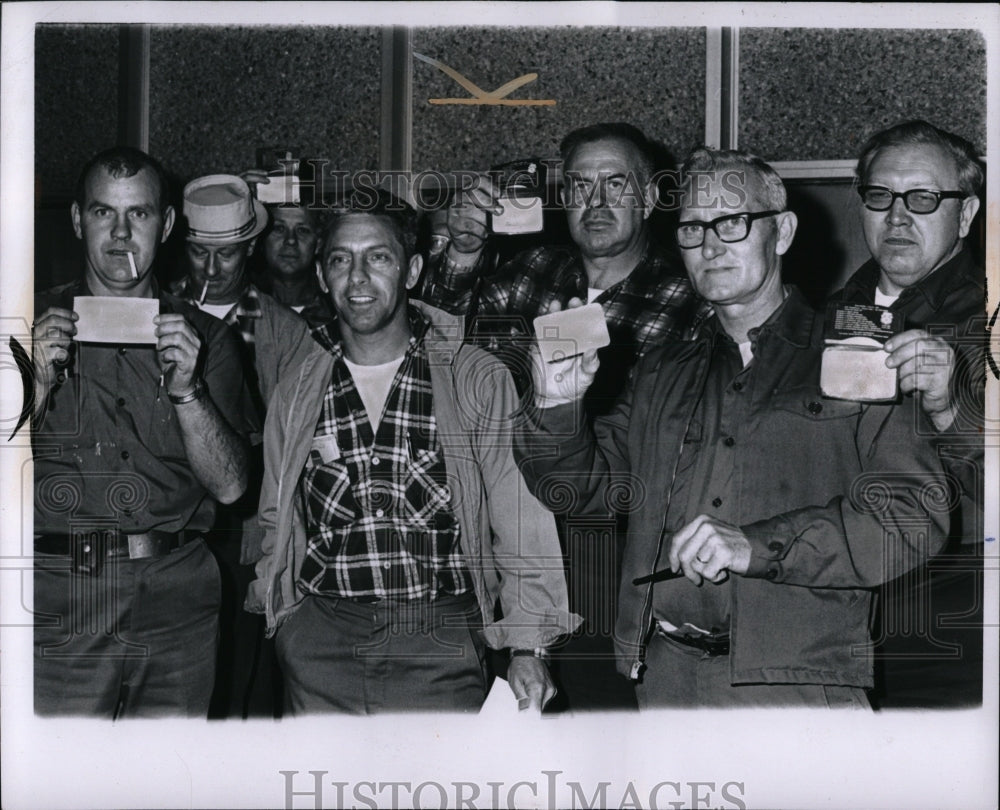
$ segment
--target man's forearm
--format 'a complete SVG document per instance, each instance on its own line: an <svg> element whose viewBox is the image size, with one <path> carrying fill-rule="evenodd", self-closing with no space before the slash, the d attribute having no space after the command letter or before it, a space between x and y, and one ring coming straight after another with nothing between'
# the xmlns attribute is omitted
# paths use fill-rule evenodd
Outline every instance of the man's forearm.
<svg viewBox="0 0 1000 810"><path fill-rule="evenodd" d="M185 449L195 475L216 499L223 503L232 503L242 495L247 485L248 451L246 440L237 433L225 420L206 391L203 395L192 400L174 405L177 414Z"/></svg>

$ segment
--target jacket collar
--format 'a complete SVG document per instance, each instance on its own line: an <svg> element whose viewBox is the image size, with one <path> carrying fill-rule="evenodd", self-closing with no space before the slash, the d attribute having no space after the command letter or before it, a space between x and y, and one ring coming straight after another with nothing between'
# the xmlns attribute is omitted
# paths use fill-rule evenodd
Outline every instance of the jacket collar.
<svg viewBox="0 0 1000 810"><path fill-rule="evenodd" d="M750 330L748 335L755 343L763 333L773 334L795 348L804 348L809 347L815 313L797 287L790 285L784 285L788 293L785 299L761 326ZM700 336L712 339L724 336L728 337L717 316L713 314L700 329Z"/></svg>
<svg viewBox="0 0 1000 810"><path fill-rule="evenodd" d="M976 280L976 267L971 252L966 246L958 254L916 283L903 290L893 308L897 308L918 297L922 298L932 310L936 311L942 307L951 292L969 279ZM879 265L872 258L862 266L849 280L844 288L844 297L850 300L874 301L875 291L880 273Z"/></svg>

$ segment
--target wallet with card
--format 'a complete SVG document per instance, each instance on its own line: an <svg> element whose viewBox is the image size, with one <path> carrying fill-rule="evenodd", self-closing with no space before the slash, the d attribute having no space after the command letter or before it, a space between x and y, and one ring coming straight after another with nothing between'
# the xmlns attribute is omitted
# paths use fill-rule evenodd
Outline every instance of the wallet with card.
<svg viewBox="0 0 1000 810"><path fill-rule="evenodd" d="M895 400L898 394L898 371L885 365L887 355L883 347L888 339L903 330L903 316L882 306L835 302L828 307L826 315L824 349L822 357L820 384L822 395L831 398L867 402L883 402Z"/></svg>
<svg viewBox="0 0 1000 810"><path fill-rule="evenodd" d="M489 174L492 183L499 192L499 202L503 209L502 214L492 214L491 229L496 234L512 235L542 232L544 225L544 210L543 201L546 181L545 164L537 157L496 165L490 169Z"/></svg>

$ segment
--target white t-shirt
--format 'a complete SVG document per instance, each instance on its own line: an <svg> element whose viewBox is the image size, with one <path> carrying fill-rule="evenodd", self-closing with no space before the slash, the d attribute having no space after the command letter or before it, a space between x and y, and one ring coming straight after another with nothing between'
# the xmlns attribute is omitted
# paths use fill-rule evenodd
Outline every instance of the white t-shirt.
<svg viewBox="0 0 1000 810"><path fill-rule="evenodd" d="M216 304L202 303L198 305L199 309L223 321L229 313L234 307L236 303Z"/></svg>
<svg viewBox="0 0 1000 810"><path fill-rule="evenodd" d="M592 303L596 300L598 296L602 294L606 290L590 287L588 287L588 292L587 303Z"/></svg>
<svg viewBox="0 0 1000 810"><path fill-rule="evenodd" d="M889 307L898 299L899 295L898 293L894 295L889 295L881 292L877 285L875 291L874 301L876 305L884 307Z"/></svg>
<svg viewBox="0 0 1000 810"><path fill-rule="evenodd" d="M402 356L387 363L376 365L357 365L344 358L346 364L361 398L374 431L377 431L393 379L404 358Z"/></svg>
<svg viewBox="0 0 1000 810"><path fill-rule="evenodd" d="M743 366L746 367L753 358L753 355L751 347L751 341L738 343L738 348L743 362Z"/></svg>

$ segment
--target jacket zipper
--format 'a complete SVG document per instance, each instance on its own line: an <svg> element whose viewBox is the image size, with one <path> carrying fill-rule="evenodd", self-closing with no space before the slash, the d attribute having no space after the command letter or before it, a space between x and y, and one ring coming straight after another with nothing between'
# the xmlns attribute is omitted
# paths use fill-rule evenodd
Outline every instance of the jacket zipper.
<svg viewBox="0 0 1000 810"><path fill-rule="evenodd" d="M667 513L671 498L672 490L683 451L684 442L682 437L681 447L674 464L665 502L656 550L649 573L653 574L656 570L662 549L667 517ZM635 646L638 650L642 650L642 644L648 630L648 622L644 621L645 617L651 614L651 603L654 584L650 583L647 587L640 616ZM698 388L698 396L694 398L685 423L684 438L687 435L694 412L704 393L704 388L707 383L707 373L702 369L701 378ZM637 680L644 664L641 651L630 667L630 680ZM710 354L711 348L710 341L705 341Z"/></svg>

